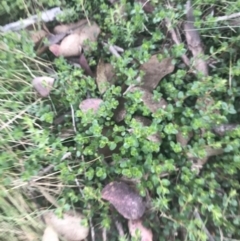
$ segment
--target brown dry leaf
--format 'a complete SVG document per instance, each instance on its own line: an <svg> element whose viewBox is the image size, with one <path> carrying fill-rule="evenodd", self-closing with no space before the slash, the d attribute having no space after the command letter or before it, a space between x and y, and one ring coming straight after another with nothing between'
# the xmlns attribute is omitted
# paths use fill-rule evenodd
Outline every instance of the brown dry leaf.
<svg viewBox="0 0 240 241"><path fill-rule="evenodd" d="M30 33L30 37L34 43L34 44L38 44L42 39L48 35L46 31L42 30L37 30L39 31L31 31Z"/></svg>
<svg viewBox="0 0 240 241"><path fill-rule="evenodd" d="M147 106L152 113L154 113L159 109L165 109L167 107L167 103L163 98L158 101L153 100L153 94L148 90L141 87L134 87L129 90L130 92L141 91L143 93L142 98L143 103Z"/></svg>
<svg viewBox="0 0 240 241"><path fill-rule="evenodd" d="M89 227L83 226L82 227L81 223L85 217L79 213L78 213L71 211L68 212L63 214L63 218L58 217L51 211L44 214L44 219L47 225L51 227L58 235L68 240L75 241L79 241L85 239L88 235L89 231Z"/></svg>
<svg viewBox="0 0 240 241"><path fill-rule="evenodd" d="M122 97L121 96L118 100L119 104L115 111L114 112L114 119L117 123L118 122L122 121L125 117L127 112L126 113L125 104L126 100Z"/></svg>
<svg viewBox="0 0 240 241"><path fill-rule="evenodd" d="M49 94L51 90L54 83L54 79L50 77L43 76L41 77L36 77L32 80L32 84L33 86L39 94L43 97L47 97Z"/></svg>
<svg viewBox="0 0 240 241"><path fill-rule="evenodd" d="M110 202L123 217L133 220L138 219L142 217L145 211L146 206L145 205L142 198L129 187L126 183L122 182L115 182L115 181L110 183L106 186L104 188L102 191L102 198Z"/></svg>
<svg viewBox="0 0 240 241"><path fill-rule="evenodd" d="M175 67L172 63L172 58L166 58L160 61L158 60L157 55L153 55L149 60L149 61L145 63L140 66L140 70L142 70L145 74L142 80L143 84L140 86L148 89L151 91L156 88L159 83L167 74L172 73Z"/></svg>
<svg viewBox="0 0 240 241"><path fill-rule="evenodd" d="M58 235L55 231L51 226L47 226L44 232L42 239L42 241L59 241Z"/></svg>
<svg viewBox="0 0 240 241"><path fill-rule="evenodd" d="M145 227L142 225L142 221L140 220L130 220L129 219L128 224L129 231L132 237L137 237L137 230L139 230L141 239L141 241L152 241L153 239L153 235L151 229L149 229Z"/></svg>
<svg viewBox="0 0 240 241"><path fill-rule="evenodd" d="M60 45L58 44L54 44L49 47L49 50L56 56L61 56L68 57L81 55L80 54L82 50L81 43L81 37L77 34L71 34L69 35L63 39Z"/></svg>
<svg viewBox="0 0 240 241"><path fill-rule="evenodd" d="M149 1L150 0L137 0L137 2L141 3L143 7L143 10L147 13L152 13L154 11L154 7L152 5Z"/></svg>
<svg viewBox="0 0 240 241"><path fill-rule="evenodd" d="M92 22L90 26L87 22L81 29L75 29L77 30L73 32L79 34L80 38L80 44L83 48L85 50L90 50L90 48L87 42L88 41L92 42L96 42L99 34L100 34L100 29L98 25L94 22Z"/></svg>
<svg viewBox="0 0 240 241"><path fill-rule="evenodd" d="M151 120L148 119L148 118L141 116L134 116L133 119L140 123L144 126L150 126L151 124ZM153 142L160 143L158 142L162 142L161 141L160 133L156 133L154 134L153 134L149 136L147 136L147 139Z"/></svg>
<svg viewBox="0 0 240 241"><path fill-rule="evenodd" d="M115 76L115 72L113 66L109 63L103 63L105 62L101 59L100 58L97 68L97 73L96 80L98 87L100 93L103 94L107 89L108 85L112 83L113 81L113 77Z"/></svg>
<svg viewBox="0 0 240 241"><path fill-rule="evenodd" d="M75 23L65 24L55 26L55 29L54 27L53 31L55 34L66 33L70 33L68 32L73 31L77 29L79 30L80 29L87 23L87 19L83 19L79 20L79 21Z"/></svg>
<svg viewBox="0 0 240 241"><path fill-rule="evenodd" d="M94 113L96 113L100 106L103 101L102 99L93 98L89 98L89 99L84 100L80 103L79 108L84 112L86 112L90 110L90 109L93 110Z"/></svg>

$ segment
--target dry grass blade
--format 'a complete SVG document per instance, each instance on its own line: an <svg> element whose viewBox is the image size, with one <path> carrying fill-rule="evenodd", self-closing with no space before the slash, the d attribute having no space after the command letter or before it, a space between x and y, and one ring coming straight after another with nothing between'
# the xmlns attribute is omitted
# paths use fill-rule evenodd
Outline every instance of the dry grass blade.
<svg viewBox="0 0 240 241"><path fill-rule="evenodd" d="M43 223L39 222L38 214L35 209L35 205L29 201L26 200L26 198L19 189L9 192L2 186L0 186L1 192L4 196L0 194L0 201L1 205L0 210L0 240L6 240L27 241L38 240L42 231L41 231L43 227Z"/></svg>

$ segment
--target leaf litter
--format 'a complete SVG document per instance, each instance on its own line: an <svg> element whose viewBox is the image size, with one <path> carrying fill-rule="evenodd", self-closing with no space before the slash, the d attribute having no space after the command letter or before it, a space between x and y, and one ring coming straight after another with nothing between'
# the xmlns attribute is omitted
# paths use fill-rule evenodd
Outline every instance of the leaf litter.
<svg viewBox="0 0 240 241"><path fill-rule="evenodd" d="M71 57L78 56L80 65L85 71L88 74L94 78L96 75L96 83L100 94L105 94L109 85L114 84L115 71L111 63L106 63L100 58L95 74L91 69L83 52L91 50L91 43L97 43L99 35L101 31L97 23L93 22L89 23L86 19L80 19L77 23L62 24L55 27L52 35L43 30L31 34L31 38L34 44L38 44L46 37L49 42L49 50L56 56ZM108 184L102 191L102 198L110 202L122 216L129 220L129 230L132 237L135 237L136 229L140 230L142 241L152 241L152 232L142 225L141 217L143 216L146 208L142 198L125 183L115 181ZM157 87L162 79L167 75L173 72L175 67L172 62L172 58L166 58L159 61L157 55L153 54L147 62L142 64L138 69L144 73L140 83L129 88L129 92L141 91L142 95L141 99L144 105L153 113L157 112L160 109L165 109L168 103L162 98L154 101L153 90ZM79 225L80 217L74 217L74 215L64 214L63 219L60 219L52 213L45 216L45 222L49 225L45 231L51 233L53 240L57 239L54 231L70 240L81 240L87 237L89 229L85 228L82 232L84 235L75 239L70 236L72 233L76 234L73 228L77 221ZM192 24L185 23L185 32L188 47L192 52L195 63L194 69L203 73L203 75L208 76L207 62L198 57L203 53L200 37L198 33ZM46 76L33 78L32 85L42 97L47 97L50 93L54 83L54 79ZM103 100L96 98L89 98L80 103L79 107L84 113L91 109L96 114ZM114 114L114 118L116 122L123 121L127 113L125 106L127 100L127 96L123 96L119 98L119 105ZM145 126L150 126L152 121L142 116L135 116L134 120ZM154 8L149 1L138 0L142 5L145 12L153 12ZM155 142L160 142L161 139L157 132L156 135L149 136L148 139ZM214 155L221 152L207 149L208 157L210 154ZM191 8L188 3L188 13L187 11L188 20L191 20ZM215 131L223 136L222 129ZM187 145L188 139L184 141L184 145ZM180 135L179 142L183 143ZM112 3L118 2L116 1L109 1ZM119 53L116 57L120 58ZM122 14L124 14L124 5L123 10ZM192 23L195 21L187 21Z"/></svg>

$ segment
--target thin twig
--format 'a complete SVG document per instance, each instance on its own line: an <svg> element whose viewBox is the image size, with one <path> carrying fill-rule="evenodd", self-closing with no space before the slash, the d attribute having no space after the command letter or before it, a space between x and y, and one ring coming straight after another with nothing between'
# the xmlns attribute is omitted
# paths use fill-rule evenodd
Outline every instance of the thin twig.
<svg viewBox="0 0 240 241"><path fill-rule="evenodd" d="M107 47L108 47L109 50L115 57L120 58L121 57L119 53L117 52L123 52L123 49L118 46L115 47L115 45L108 45L107 43L103 42L102 43L103 45Z"/></svg>
<svg viewBox="0 0 240 241"><path fill-rule="evenodd" d="M72 121L74 132L77 133L75 122L74 110L72 104L70 105L71 107Z"/></svg>
<svg viewBox="0 0 240 241"><path fill-rule="evenodd" d="M38 176L42 176L51 171L54 167L54 166L55 165L51 164L41 170L39 171Z"/></svg>
<svg viewBox="0 0 240 241"><path fill-rule="evenodd" d="M102 228L102 239L103 241L107 241L107 229L106 228Z"/></svg>
<svg viewBox="0 0 240 241"><path fill-rule="evenodd" d="M207 235L209 240L211 241L215 241L215 240L212 236L208 230L205 226L204 223L201 218L199 213L198 213L197 209L195 209L194 214L195 218L201 221L202 225L202 229L206 234Z"/></svg>
<svg viewBox="0 0 240 241"><path fill-rule="evenodd" d="M215 22L228 20L235 18L240 17L240 12L238 13L236 13L229 15L218 17L215 19L217 21Z"/></svg>
<svg viewBox="0 0 240 241"><path fill-rule="evenodd" d="M220 241L223 241L224 238L223 235L221 228L219 226L220 239L221 237Z"/></svg>
<svg viewBox="0 0 240 241"><path fill-rule="evenodd" d="M120 238L125 236L122 225L119 221L115 220L117 221L114 222L119 234Z"/></svg>
<svg viewBox="0 0 240 241"><path fill-rule="evenodd" d="M40 18L39 19L39 15L33 15L30 17L26 19L20 20L16 22L11 23L4 26L0 26L0 31L6 32L9 31L17 31L21 29L23 29L39 21L42 21L47 22L52 21L56 18L57 14L61 13L62 12L60 8L58 7L45 11L40 14Z"/></svg>
<svg viewBox="0 0 240 241"><path fill-rule="evenodd" d="M33 79L34 78L36 77L29 68L23 61L21 61L24 66L27 70Z"/></svg>
<svg viewBox="0 0 240 241"><path fill-rule="evenodd" d="M113 45L113 46L116 50L118 52L124 52L124 49L116 45Z"/></svg>
<svg viewBox="0 0 240 241"><path fill-rule="evenodd" d="M113 47L115 46L110 45L112 46L109 46L109 50L112 54L118 58L120 58L121 57L117 50Z"/></svg>

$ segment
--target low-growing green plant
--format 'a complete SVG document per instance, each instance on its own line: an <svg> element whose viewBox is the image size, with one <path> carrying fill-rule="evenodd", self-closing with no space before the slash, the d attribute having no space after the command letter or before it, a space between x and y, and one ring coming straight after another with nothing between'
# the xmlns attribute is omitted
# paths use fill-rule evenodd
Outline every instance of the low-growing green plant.
<svg viewBox="0 0 240 241"><path fill-rule="evenodd" d="M116 81L102 94L97 87L95 78L86 75L82 69L73 66L63 57L55 58L48 52L38 58L32 42L26 38L22 42L14 32L0 33L0 111L1 115L0 136L0 181L2 190L0 194L0 223L4 223L2 240L30 240L21 238L22 232L26 233L29 227L41 236L40 228L33 220L29 221L29 214L40 215L41 211L55 205L57 213L78 208L90 220L97 231L96 240L101 240L100 227L113 230L109 237L113 240L118 240L118 234L114 227L114 220L119 217L125 229L127 225L101 198L101 191L105 185L112 181L123 180L133 183L141 196L147 200L149 207L144 218L153 232L154 240L210 240L209 236L215 240L236 240L240 238L239 194L240 142L240 127L235 128L222 136L215 133L213 128L222 124L239 124L239 98L240 94L239 73L239 27L228 27L226 22L218 21L208 12L212 10L217 17L237 12L240 2L233 4L223 1L218 2L206 0L193 2L196 28L201 36L204 47L204 59L209 63L209 76L205 77L195 71L195 63L190 61L189 67L183 65L182 56L186 55L192 60L184 36L184 32L180 32L181 45L174 44L165 25L166 18L176 27L185 19L185 1L161 1L151 1L154 7L153 13L146 13L138 1L118 1L119 4L111 5L109 1L72 1L67 2L63 1L42 1L35 10L41 11L43 7L60 6L65 10L58 20L73 22L80 16L96 21L102 32L95 50L86 54L90 66L94 71L100 59L112 64L115 70ZM167 106L154 112L150 111L143 102L143 93L139 91L125 91L130 87L138 84L138 77L144 75L138 68L156 53L160 61L170 56L175 67L174 72L164 77L153 91L153 100L166 99ZM54 68L57 74L51 94L46 98L40 98L32 87L31 82L34 76L45 76L49 67ZM19 16L26 17L26 9L33 10L33 6L26 0L24 5L3 1L0 6L0 13L8 17L8 21L18 20ZM101 98L103 102L97 112L90 111L85 113L79 109L79 104L88 97L93 98ZM120 58L110 54L108 48L102 47L102 41L125 49ZM115 120L116 109L123 103L126 113L124 119L119 122ZM13 188L16 193L16 201L24 203L25 209L17 210L18 206L9 199ZM136 115L146 117L152 122L149 126L145 126L133 119ZM186 145L182 145L176 136L180 133L186 138L191 137ZM152 142L148 137L156 133L160 133L161 142ZM192 168L208 156L200 171ZM221 150L221 155L209 155L210 150ZM16 214L27 215L21 223ZM8 236L7 231L11 227L15 232ZM55 122L59 115L64 121ZM41 171L49 168L48 172L41 175ZM124 11L120 10L120 5L124 6ZM24 30L21 35L26 37ZM211 104L205 103L212 100Z"/></svg>

